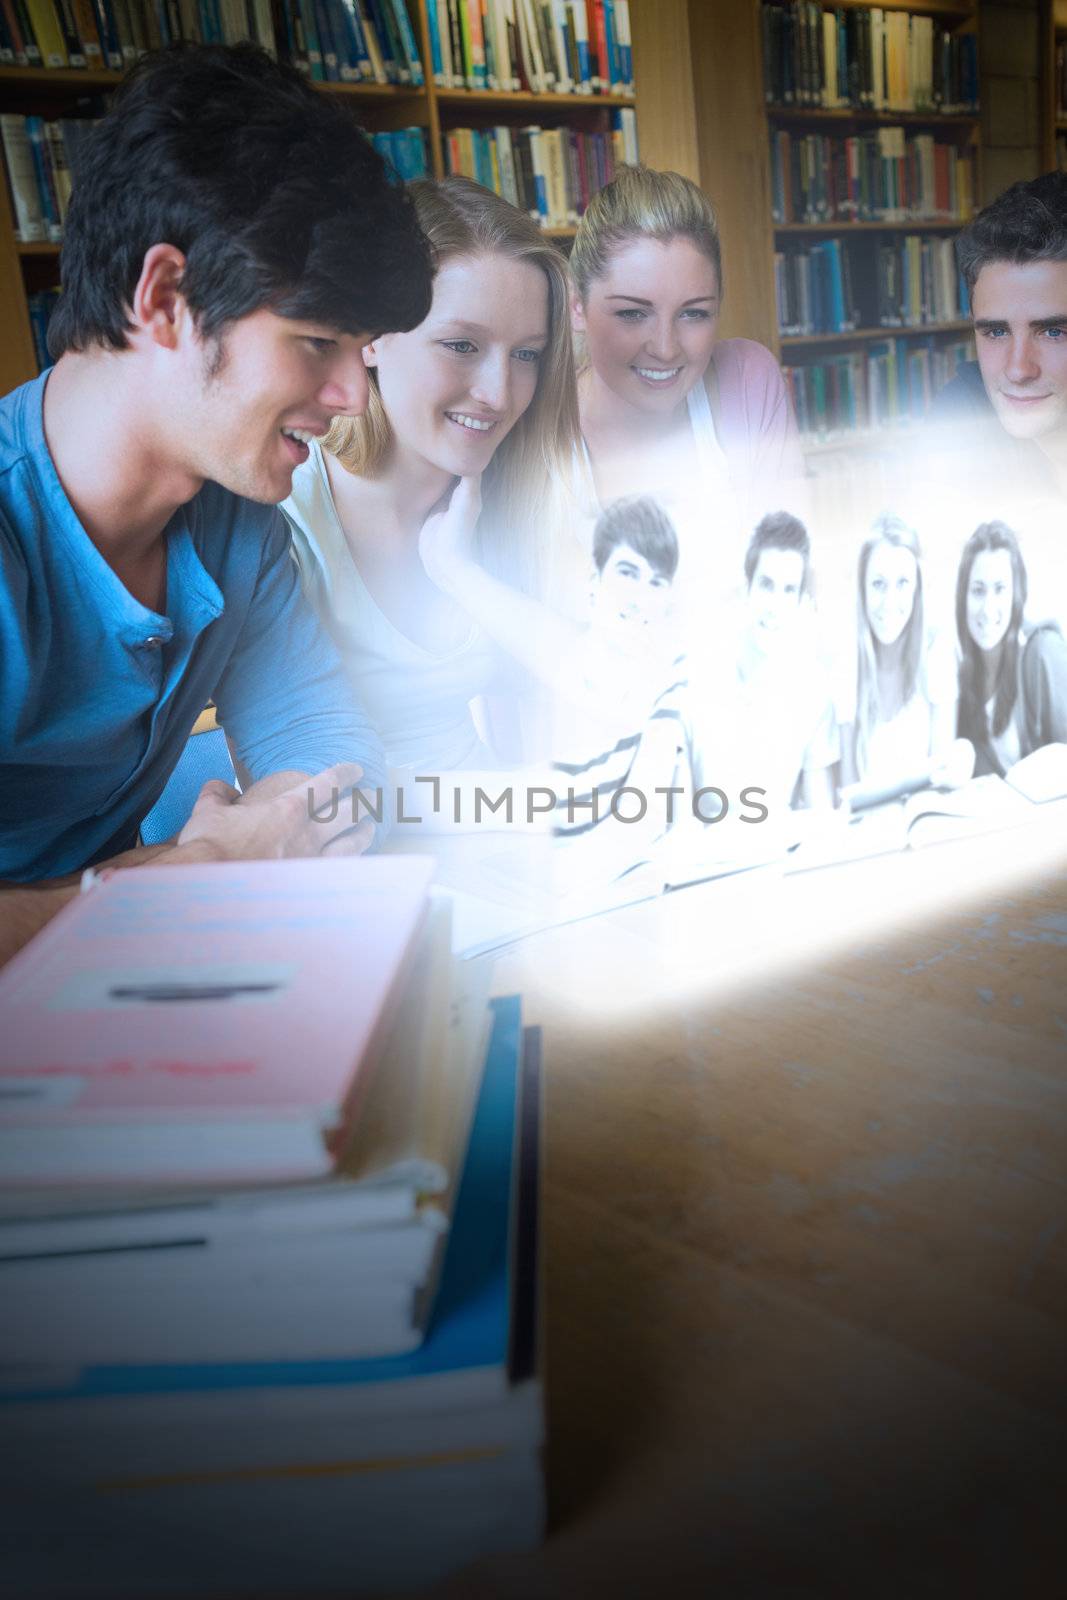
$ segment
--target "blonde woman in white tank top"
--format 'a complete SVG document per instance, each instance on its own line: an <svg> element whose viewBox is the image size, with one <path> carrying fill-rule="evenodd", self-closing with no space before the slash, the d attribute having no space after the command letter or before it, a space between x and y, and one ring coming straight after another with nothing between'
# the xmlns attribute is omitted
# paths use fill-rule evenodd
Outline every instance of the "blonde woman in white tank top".
<svg viewBox="0 0 1067 1600"><path fill-rule="evenodd" d="M417 329L376 339L364 351L372 382L368 410L361 418L339 418L295 476L292 496L282 506L293 530L294 552L307 591L342 650L354 687L378 725L391 765L430 773L487 763L516 749L487 749L476 702L516 689L511 637L503 630L483 627L461 597L447 593L428 576L418 547L425 522L447 510L458 482L466 485L464 507L474 507L470 551L482 568L522 597L541 593L557 526L552 510L578 435L565 263L528 217L477 184L456 177L410 187L438 263L431 312Z"/></svg>

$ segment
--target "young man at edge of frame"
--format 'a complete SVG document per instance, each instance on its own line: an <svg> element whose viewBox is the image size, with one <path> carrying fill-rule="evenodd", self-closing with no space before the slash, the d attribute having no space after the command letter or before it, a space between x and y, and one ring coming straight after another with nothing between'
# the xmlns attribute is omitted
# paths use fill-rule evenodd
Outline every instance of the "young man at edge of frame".
<svg viewBox="0 0 1067 1600"><path fill-rule="evenodd" d="M344 109L254 47L178 47L142 59L123 83L113 108L93 131L68 212L62 262L64 290L48 333L54 367L0 401L0 918L0 962L27 941L76 890L76 875L89 865L263 858L366 849L374 830L367 820L355 832L342 804L333 827L311 819L307 785L326 801L333 786L381 783L383 762L376 735L356 708L332 647L303 600L278 504L290 491L293 470L336 413L359 414L367 400L362 348L377 333L416 327L430 306L430 254L405 195ZM242 796L221 782L207 784L176 842L137 849L139 822L158 798L200 711L211 696L249 785Z"/></svg>
<svg viewBox="0 0 1067 1600"><path fill-rule="evenodd" d="M1011 186L980 212L956 239L957 260L969 293L978 360L964 365L935 401L931 420L975 428L1001 471L1008 469L1026 487L1043 479L1061 495L1067 494L1067 174L1057 172Z"/></svg>

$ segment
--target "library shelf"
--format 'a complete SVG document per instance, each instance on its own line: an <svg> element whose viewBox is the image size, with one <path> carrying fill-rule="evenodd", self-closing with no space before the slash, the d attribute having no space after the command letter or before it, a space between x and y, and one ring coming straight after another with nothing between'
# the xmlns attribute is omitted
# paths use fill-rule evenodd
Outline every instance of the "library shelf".
<svg viewBox="0 0 1067 1600"><path fill-rule="evenodd" d="M815 346L892 339L900 337L970 333L973 325L968 321L961 320L949 322L856 329L836 332L798 335L781 335L779 341L782 349L802 348Z"/></svg>
<svg viewBox="0 0 1067 1600"><path fill-rule="evenodd" d="M636 108L636 98L632 96L582 95L563 93L541 93L443 88L434 86L433 95L440 104L505 108L512 107L521 108L542 106L559 107L580 111L603 109Z"/></svg>
<svg viewBox="0 0 1067 1600"><path fill-rule="evenodd" d="M796 105L792 106L768 104L765 109L769 122L800 122L852 124L927 127L977 127L981 122L980 112L896 111L867 109L854 107L830 108Z"/></svg>
<svg viewBox="0 0 1067 1600"><path fill-rule="evenodd" d="M945 18L964 22L972 17L974 12L972 0L925 0L882 0L881 10L905 11L911 14ZM833 6L827 5L827 9L849 10L869 7L869 0L834 0Z"/></svg>
<svg viewBox="0 0 1067 1600"><path fill-rule="evenodd" d="M5 89L11 86L25 87L35 91L48 88L112 88L121 81L122 73L105 69L38 68L9 66L1 66L0 71L0 83Z"/></svg>
<svg viewBox="0 0 1067 1600"><path fill-rule="evenodd" d="M398 129L405 124L420 127L426 136L428 172L439 180L447 170L441 136L461 122L468 111L475 126L484 127L489 120L517 127L542 121L549 127L571 126L578 131L606 128L608 112L621 109L637 110L635 94L536 93L440 87L428 71L423 85L370 82L315 81L313 87L346 103L369 131ZM33 376L37 368L27 303L28 291L46 288L58 282L59 243L18 241L5 184L0 178L0 393ZM84 114L83 98L116 90L126 73L107 69L54 68L0 65L0 109L20 114L34 112L50 118ZM408 10L425 70L431 58L427 0L408 0ZM573 226L542 229L545 237L565 245L577 232Z"/></svg>
<svg viewBox="0 0 1067 1600"><path fill-rule="evenodd" d="M874 233L956 232L965 227L970 219L915 218L904 221L832 221L813 223L773 223L773 230L776 235L801 236L840 236L863 232Z"/></svg>

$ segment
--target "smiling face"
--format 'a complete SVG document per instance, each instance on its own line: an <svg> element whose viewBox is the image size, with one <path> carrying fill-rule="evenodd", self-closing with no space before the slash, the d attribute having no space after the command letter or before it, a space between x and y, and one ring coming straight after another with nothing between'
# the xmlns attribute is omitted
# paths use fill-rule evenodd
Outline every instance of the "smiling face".
<svg viewBox="0 0 1067 1600"><path fill-rule="evenodd" d="M911 617L914 606L918 575L916 558L909 549L882 541L874 546L868 561L864 586L864 598L867 618L874 638L884 646L893 645L902 635Z"/></svg>
<svg viewBox="0 0 1067 1600"><path fill-rule="evenodd" d="M992 651L1003 641L1010 623L1014 597L1012 562L1010 553L1007 549L981 550L974 559L969 576L966 600L966 614L968 630L976 646L982 651Z"/></svg>
<svg viewBox="0 0 1067 1600"><path fill-rule="evenodd" d="M398 451L416 457L450 476L479 475L535 397L540 359L549 338L548 282L539 267L499 253L448 259L436 274L432 308L426 320L410 333L385 335L368 348L367 361L377 367L379 390Z"/></svg>
<svg viewBox="0 0 1067 1600"><path fill-rule="evenodd" d="M1019 439L1043 439L1057 434L1067 442L1067 261L1040 261L1019 265L999 261L983 267L976 280L972 300L978 359L985 387L998 418L1008 433Z"/></svg>
<svg viewBox="0 0 1067 1600"><path fill-rule="evenodd" d="M605 274L591 283L586 300L573 306L575 328L585 333L590 363L597 377L620 398L642 411L657 414L673 411L705 375L714 346L719 305L719 283L715 266L688 238L678 237L665 241L640 238L623 245L611 254Z"/></svg>
<svg viewBox="0 0 1067 1600"><path fill-rule="evenodd" d="M174 426L188 442L189 464L197 474L254 501L277 504L291 493L293 470L308 457L307 438L324 434L334 414L360 415L367 404L368 382L362 352L368 339L345 334L321 325L284 318L268 310L258 310L227 327L220 347L211 341L196 341L172 395Z"/></svg>
<svg viewBox="0 0 1067 1600"><path fill-rule="evenodd" d="M594 619L602 626L644 629L661 623L666 615L671 593L671 580L653 567L649 561L628 544L620 543L611 550L601 571L594 577L592 591Z"/></svg>
<svg viewBox="0 0 1067 1600"><path fill-rule="evenodd" d="M752 640L761 653L771 654L788 642L798 616L804 579L804 558L798 550L771 547L761 550L749 587L748 601Z"/></svg>

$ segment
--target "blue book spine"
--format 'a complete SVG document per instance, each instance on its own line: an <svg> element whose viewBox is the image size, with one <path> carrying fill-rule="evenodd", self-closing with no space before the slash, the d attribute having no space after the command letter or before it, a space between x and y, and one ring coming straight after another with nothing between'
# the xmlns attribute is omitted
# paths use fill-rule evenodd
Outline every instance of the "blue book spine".
<svg viewBox="0 0 1067 1600"><path fill-rule="evenodd" d="M828 242L828 258L830 273L830 281L833 324L835 331L844 331L846 327L843 284L839 241L835 239Z"/></svg>
<svg viewBox="0 0 1067 1600"><path fill-rule="evenodd" d="M402 45L410 70L412 86L418 87L423 85L424 77L420 53L416 43L405 0L392 0L392 7Z"/></svg>
<svg viewBox="0 0 1067 1600"><path fill-rule="evenodd" d="M50 242L58 242L62 236L62 228L50 178L43 119L36 115L28 115L25 120L26 132L30 147L39 194L42 212Z"/></svg>
<svg viewBox="0 0 1067 1600"><path fill-rule="evenodd" d="M326 81L319 38L316 23L314 0L299 0L299 14L302 22L308 66L311 78L315 81Z"/></svg>
<svg viewBox="0 0 1067 1600"><path fill-rule="evenodd" d="M421 128L413 127L399 131L398 136L401 171L405 181L411 181L425 177L427 173L425 146Z"/></svg>
<svg viewBox="0 0 1067 1600"><path fill-rule="evenodd" d="M349 82L359 81L362 76L359 59L358 37L356 32L350 0L336 0L334 19L334 40L337 51L340 81Z"/></svg>
<svg viewBox="0 0 1067 1600"><path fill-rule="evenodd" d="M121 71L124 65L116 24L109 0L92 0L93 11L107 65L110 69Z"/></svg>
<svg viewBox="0 0 1067 1600"><path fill-rule="evenodd" d="M388 82L394 84L402 81L406 75L406 67L402 70L402 63L397 60L394 45L394 30L391 26L384 9L389 0L364 0L375 30Z"/></svg>
<svg viewBox="0 0 1067 1600"><path fill-rule="evenodd" d="M603 4L607 61L603 74L605 92L616 92L620 85L620 72L616 34L613 0L603 0Z"/></svg>
<svg viewBox="0 0 1067 1600"><path fill-rule="evenodd" d="M443 56L441 46L439 23L436 5L433 0L428 0L427 11L431 56L431 68L435 84L446 87L444 79Z"/></svg>
<svg viewBox="0 0 1067 1600"><path fill-rule="evenodd" d="M337 47L333 36L333 32L330 0L314 0L314 15L322 61L324 80L330 82L340 81L339 59Z"/></svg>
<svg viewBox="0 0 1067 1600"><path fill-rule="evenodd" d="M374 78L362 20L356 0L340 0L352 45L353 57L357 80L370 80Z"/></svg>

